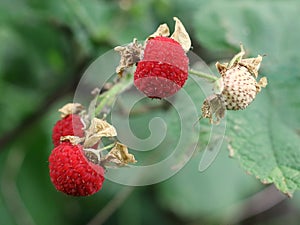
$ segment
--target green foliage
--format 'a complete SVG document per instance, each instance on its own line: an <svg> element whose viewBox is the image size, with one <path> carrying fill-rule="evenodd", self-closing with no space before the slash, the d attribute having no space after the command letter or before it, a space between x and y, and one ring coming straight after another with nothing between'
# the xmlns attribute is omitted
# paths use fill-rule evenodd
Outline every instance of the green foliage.
<svg viewBox="0 0 300 225"><path fill-rule="evenodd" d="M171 179L166 181L159 185L159 197L161 204L165 207L178 214L184 218L189 219L196 220L201 218L211 222L215 222L229 218L234 217L235 214L242 213L242 210L237 207L239 201L249 196L263 188L254 179L242 172L240 168L235 164L226 156L227 152L222 150L221 152L210 168L202 174L199 174L198 167L201 155L197 154L193 159L189 161L185 168L182 170ZM225 146L221 149L225 151Z"/></svg>
<svg viewBox="0 0 300 225"><path fill-rule="evenodd" d="M282 1L271 3L267 2L260 3L259 6L250 2L223 2L212 2L206 6L204 13L196 15L195 19L201 28L198 33L199 40L204 42L210 49L217 45L225 48L229 45L237 45L241 41L252 54L265 54L261 70L263 75L267 75L270 85L257 96L257 100L244 112L228 112L228 124L227 135L234 152L234 156L238 159L245 170L259 179L264 183L274 183L278 189L289 195L299 188L300 169L299 165L300 159L299 147L300 143L298 127L299 123L298 115L300 102L297 97L300 93L298 86L300 81L299 70L294 66L298 63L292 59L299 59L299 55L294 46L298 45L300 36L298 32L291 32L288 38L286 32L293 30L291 22L298 14L296 5L288 4ZM215 21L223 21L214 25L205 22L212 15ZM282 18L277 15L288 15L288 17ZM214 14L207 14L214 9ZM206 31L212 35L205 36ZM300 24L292 24L296 26L300 27Z"/></svg>
<svg viewBox="0 0 300 225"><path fill-rule="evenodd" d="M209 225L244 220L249 212L249 198L258 193L263 194L266 186L260 183L274 183L277 188L286 194L296 196L291 200L286 200L282 205L299 212L300 164L300 122L299 118L300 108L300 69L299 42L300 38L299 3L295 1L256 1L216 0L211 1L185 0L132 0L91 0L41 1L37 0L19 1L1 0L0 5L0 110L1 117L0 130L0 212L1 224L85 224L92 220L114 198L120 193L126 193L119 200L120 206L104 224L205 224ZM210 125L203 119L200 123L200 137L196 132L199 127L191 128L192 124L182 124L174 108L157 107L157 102L142 102L138 109L146 104L155 106L155 110L139 115L131 115L131 129L139 137L149 137L148 121L155 116L163 117L168 126L166 138L155 150L153 158L165 159L169 152L158 153L177 142L179 130L187 134L184 144L196 145L199 137L199 151L180 172L160 184L137 188L127 193L123 186L107 181L100 192L89 198L72 198L57 192L50 182L48 171L48 156L52 148L51 139L51 130L59 116L56 110L65 103L72 101L75 87L80 77L91 61L114 46L126 44L135 37L142 41L161 23L167 22L172 27L172 16L180 17L190 33L195 52L204 59L221 59L234 55L242 42L249 56L265 55L261 68L261 76L267 76L269 83L246 110L226 113L227 122L226 137L219 155L210 168L202 173L198 172L199 161L210 135ZM280 213L270 211L273 220L256 219L257 224L298 224L299 216L295 213L286 214L279 209ZM198 115L205 94L198 92L195 82L190 79L184 89L197 104ZM188 103L178 95L173 102L183 109L187 109L187 116L198 117ZM235 160L228 158L228 145ZM147 159L141 151L139 159ZM266 201L273 200L264 195Z"/></svg>

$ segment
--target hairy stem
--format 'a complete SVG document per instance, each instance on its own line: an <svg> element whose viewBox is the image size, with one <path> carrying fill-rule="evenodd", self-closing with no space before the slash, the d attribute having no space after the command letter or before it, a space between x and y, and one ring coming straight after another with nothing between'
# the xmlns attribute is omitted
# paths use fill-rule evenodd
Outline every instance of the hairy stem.
<svg viewBox="0 0 300 225"><path fill-rule="evenodd" d="M94 114L93 116L97 116L99 114L103 111L104 107L111 108L112 105L116 99L117 96L131 86L132 84L133 77L132 74L127 74L118 81L120 82L117 83L110 89L97 97L97 102L99 102L95 109Z"/></svg>

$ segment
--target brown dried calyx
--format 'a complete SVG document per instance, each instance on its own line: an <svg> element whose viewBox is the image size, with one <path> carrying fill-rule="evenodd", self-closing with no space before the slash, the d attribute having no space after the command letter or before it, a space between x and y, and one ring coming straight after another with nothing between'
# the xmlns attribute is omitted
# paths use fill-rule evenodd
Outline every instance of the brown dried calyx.
<svg viewBox="0 0 300 225"><path fill-rule="evenodd" d="M137 41L138 40L134 38L132 43L129 44L125 46L118 46L113 49L118 52L120 54L121 58L120 62L116 69L116 73L122 76L124 70L134 65L138 62L143 58L144 47L143 45L138 43Z"/></svg>
<svg viewBox="0 0 300 225"><path fill-rule="evenodd" d="M159 36L168 37L170 34L169 28L167 24L165 23L163 24L161 24L153 34L149 35L147 39L149 39L154 38Z"/></svg>
<svg viewBox="0 0 300 225"><path fill-rule="evenodd" d="M114 127L107 122L103 120L97 118L93 118L91 122L90 126L86 131L86 135L84 143L84 147L88 148L93 146L98 143L101 139L103 137L113 137L117 136L117 133Z"/></svg>
<svg viewBox="0 0 300 225"><path fill-rule="evenodd" d="M124 166L128 164L129 163L136 163L136 161L134 155L130 154L128 151L127 145L126 147L125 145L118 142L115 145L105 157L104 160L104 162L118 166Z"/></svg>
<svg viewBox="0 0 300 225"><path fill-rule="evenodd" d="M61 118L65 118L67 116L71 114L77 114L83 111L84 107L79 103L68 103L58 110L61 114Z"/></svg>
<svg viewBox="0 0 300 225"><path fill-rule="evenodd" d="M173 17L176 23L175 24L175 28L174 32L171 36L171 38L175 40L181 45L185 52L188 52L190 50L191 46L191 40L188 33L187 32L185 28L181 22L177 17Z"/></svg>
<svg viewBox="0 0 300 225"><path fill-rule="evenodd" d="M175 28L173 33L170 38L174 39L176 41L181 45L185 52L187 52L190 50L191 46L191 41L189 35L186 30L184 26L180 20L176 17L173 17L173 18L175 22ZM155 32L148 37L148 39L154 38L160 36L167 37L170 35L169 28L167 25L168 24L161 24Z"/></svg>
<svg viewBox="0 0 300 225"><path fill-rule="evenodd" d="M215 64L218 70L222 77L217 81L222 84L218 86L222 88L220 90L216 90L216 94L209 96L204 102L202 108L202 117L209 118L211 123L217 124L223 118L225 114L225 110L239 110L244 109L256 98L256 94L260 92L262 87L266 87L267 83L267 78L265 77L261 78L258 82L256 80L262 59L262 56L259 55L255 58L243 59L245 52L241 44L241 52L234 56L232 60L228 63L224 63L222 64L218 62Z"/></svg>

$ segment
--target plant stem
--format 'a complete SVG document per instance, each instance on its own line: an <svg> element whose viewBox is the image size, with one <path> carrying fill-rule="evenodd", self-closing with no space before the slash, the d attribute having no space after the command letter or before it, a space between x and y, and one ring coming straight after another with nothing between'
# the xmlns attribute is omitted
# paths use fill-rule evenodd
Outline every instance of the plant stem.
<svg viewBox="0 0 300 225"><path fill-rule="evenodd" d="M97 150L97 151L101 152L99 151L103 151L113 147L113 145L114 147L116 143L115 142L113 143L108 145L104 147Z"/></svg>
<svg viewBox="0 0 300 225"><path fill-rule="evenodd" d="M188 71L190 72L189 73L197 76L201 78L203 78L209 81L210 82L214 82L219 79L218 77L208 74L198 71L192 69Z"/></svg>
<svg viewBox="0 0 300 225"><path fill-rule="evenodd" d="M133 79L132 74L128 74L123 76L118 83L117 83L110 89L97 97L97 100L98 104L95 109L93 117L94 116L96 116L102 112L105 107L110 108L116 99L117 95L121 93L133 84L132 83Z"/></svg>
<svg viewBox="0 0 300 225"><path fill-rule="evenodd" d="M131 74L127 74L120 78L120 79L118 83L117 83L110 89L97 97L96 102L96 107L93 112L91 116L92 118L99 115L100 113L104 111L104 108L107 108L109 112L109 110L116 99L117 96L131 86L133 81L133 75ZM189 70L189 73L205 79L212 83L218 80L219 78L215 76L198 71L194 70Z"/></svg>
<svg viewBox="0 0 300 225"><path fill-rule="evenodd" d="M243 56L245 55L245 51L242 44L240 44L241 51L234 56L231 60L228 65L228 68L230 68L237 62L241 61Z"/></svg>

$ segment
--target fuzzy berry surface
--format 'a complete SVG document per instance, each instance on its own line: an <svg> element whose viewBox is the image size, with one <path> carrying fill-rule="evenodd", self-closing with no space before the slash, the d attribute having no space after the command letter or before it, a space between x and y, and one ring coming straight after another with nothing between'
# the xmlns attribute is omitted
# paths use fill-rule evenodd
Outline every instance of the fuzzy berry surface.
<svg viewBox="0 0 300 225"><path fill-rule="evenodd" d="M49 163L50 177L52 182L57 190L62 192L68 195L77 196L88 196L93 194L100 190L102 186L104 179L104 169L100 166L88 161L84 155L82 145L73 145L69 142L63 142L55 148L54 148L49 157Z"/></svg>
<svg viewBox="0 0 300 225"><path fill-rule="evenodd" d="M144 56L142 60L138 64L136 70L134 74L134 83L137 88L147 96L151 98L165 98L173 95L181 89L185 83L188 77L188 68L189 60L180 44L176 41L171 38L167 37L163 37L159 36L148 40L145 47Z"/></svg>
<svg viewBox="0 0 300 225"><path fill-rule="evenodd" d="M56 122L58 123L56 123L54 126L52 132L52 140L55 147L59 145L60 143L60 138L63 136L69 136L67 135L74 136L83 137L84 135L84 129L83 131L84 126L79 115L75 114L71 114Z"/></svg>
<svg viewBox="0 0 300 225"><path fill-rule="evenodd" d="M257 83L254 77L250 73L246 67L239 66L228 70L224 73L223 78L224 88L222 92L222 96L225 102L226 110L236 110L245 109L255 98L257 91Z"/></svg>

